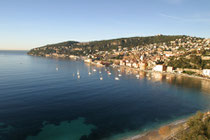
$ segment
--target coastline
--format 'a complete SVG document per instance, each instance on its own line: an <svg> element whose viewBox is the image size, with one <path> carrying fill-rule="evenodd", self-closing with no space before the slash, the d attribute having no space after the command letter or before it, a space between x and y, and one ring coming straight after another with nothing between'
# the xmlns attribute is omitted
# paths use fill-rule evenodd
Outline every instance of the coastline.
<svg viewBox="0 0 210 140"><path fill-rule="evenodd" d="M151 70L142 70L135 68L133 68L125 66L119 66L115 65L117 66L111 66L115 68L115 67L127 69L133 70L139 72L154 73L164 74L168 74L178 76L182 76L194 78L204 80L210 81L210 78L197 76L195 75L191 75L182 73L168 72L162 72Z"/></svg>
<svg viewBox="0 0 210 140"><path fill-rule="evenodd" d="M160 127L150 130L146 132L141 133L137 135L129 137L130 138L121 139L124 140L168 140L173 136L178 133L180 128L186 123L187 119L188 118L184 119L178 120L168 124L162 125ZM159 129L164 127L168 127L170 129L170 133L169 131L168 134L163 135L159 134Z"/></svg>
<svg viewBox="0 0 210 140"><path fill-rule="evenodd" d="M164 71L162 72L151 70L141 70L138 68L134 68L126 66L116 65L110 65L110 67L116 68L114 67L120 68L124 68L129 69L140 72L153 73L168 74L174 75L177 76L183 76L193 78L204 80L210 81L210 78L206 77L203 77L195 75L191 75L183 73L167 72ZM85 62L83 58L81 56L77 56L61 57L52 57L54 56L50 57L42 56L40 57L51 58L60 58L67 59L65 58L72 60L82 60L84 63L92 65L99 67L105 67L107 66L98 63L92 62ZM35 55L30 55L32 56L37 56ZM29 55L31 54L27 54Z"/></svg>
<svg viewBox="0 0 210 140"><path fill-rule="evenodd" d="M151 129L147 131L137 134L139 135L134 135L124 139L123 137L122 140L167 140L165 139L169 140L168 138L178 131L178 128L182 127L186 122L189 117L189 116L184 119L177 120L172 122L168 124L164 124L162 125L158 128ZM210 81L210 79L205 77L202 77L194 75L185 74L181 73L167 72L160 72L152 70L141 70L137 68L133 68L125 66L115 65L111 65L108 67L111 67L115 69L117 68L120 69L128 69L132 71L138 72L153 73L158 73L164 75L168 74L169 75L180 76L194 78L203 80ZM170 127L170 128L173 133L167 134L169 135L161 136L158 131L162 127L163 127L166 126ZM77 60L81 60L85 63L89 65L93 65L97 67L106 67L103 65L98 65L98 64L93 62L89 63L85 62L84 61L81 57L77 57L76 59L72 58L68 58L68 59ZM56 57L51 57L54 58ZM191 114L190 116L192 116Z"/></svg>

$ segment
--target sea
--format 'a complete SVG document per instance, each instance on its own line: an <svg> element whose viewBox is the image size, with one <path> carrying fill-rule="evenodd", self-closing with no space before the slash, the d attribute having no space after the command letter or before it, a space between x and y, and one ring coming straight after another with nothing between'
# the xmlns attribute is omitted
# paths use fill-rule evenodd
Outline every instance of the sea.
<svg viewBox="0 0 210 140"><path fill-rule="evenodd" d="M138 72L130 69L107 67L99 67L87 64L80 60L47 58L27 55L27 51L0 51L0 140L122 140L157 128L163 125L184 119L194 114L198 111L204 112L210 109L210 81L199 79L178 75L155 73ZM106 74L109 70L111 75Z"/></svg>

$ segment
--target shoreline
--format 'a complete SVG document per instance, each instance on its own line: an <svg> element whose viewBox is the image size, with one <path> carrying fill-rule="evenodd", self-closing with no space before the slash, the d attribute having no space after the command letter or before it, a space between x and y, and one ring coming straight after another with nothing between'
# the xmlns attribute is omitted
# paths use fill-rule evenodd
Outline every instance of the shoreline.
<svg viewBox="0 0 210 140"><path fill-rule="evenodd" d="M177 76L183 76L193 78L204 80L210 81L210 77L203 77L195 75L191 75L183 73L167 72L163 71L163 72L151 70L141 70L138 68L134 68L126 66L116 65L112 65L108 66L109 67L116 68L114 67L123 68L129 69L140 72L155 73L165 74L169 74ZM83 58L81 56L61 57L51 57L41 56L39 57L52 58L64 59L75 60L81 60L85 63L96 66L97 67L106 67L105 65L100 64L92 62L85 62ZM32 56L37 56L35 55L29 55Z"/></svg>
<svg viewBox="0 0 210 140"><path fill-rule="evenodd" d="M160 127L149 130L145 132L141 133L137 135L131 136L127 138L121 140L163 140L168 139L175 134L179 132L179 130L186 122L189 117L187 117L187 118L175 121L168 124L162 125ZM159 129L163 127L167 127L170 128L170 132L168 134L164 135L160 135L159 133Z"/></svg>
<svg viewBox="0 0 210 140"><path fill-rule="evenodd" d="M204 80L210 81L210 78L206 77L202 77L194 75L191 75L183 73L168 72L163 72L165 71L161 72L152 70L142 70L135 68L133 68L125 66L120 66L116 65L114 66L110 66L114 68L116 67L120 68L129 69L140 72L153 73L155 73L164 74L162 75L166 74L178 76L181 76L193 78Z"/></svg>

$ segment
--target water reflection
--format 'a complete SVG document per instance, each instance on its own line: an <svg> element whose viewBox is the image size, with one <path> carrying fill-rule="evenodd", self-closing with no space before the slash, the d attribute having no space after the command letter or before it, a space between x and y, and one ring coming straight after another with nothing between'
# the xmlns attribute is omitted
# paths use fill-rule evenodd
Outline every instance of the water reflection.
<svg viewBox="0 0 210 140"><path fill-rule="evenodd" d="M165 82L172 85L179 87L185 88L198 90L203 92L206 93L210 93L210 81L205 79L191 77L175 74L164 73L156 72L152 72L138 71L134 69L130 68L120 68L120 71L126 75L139 75L139 78L140 80L145 78L146 79L152 82Z"/></svg>

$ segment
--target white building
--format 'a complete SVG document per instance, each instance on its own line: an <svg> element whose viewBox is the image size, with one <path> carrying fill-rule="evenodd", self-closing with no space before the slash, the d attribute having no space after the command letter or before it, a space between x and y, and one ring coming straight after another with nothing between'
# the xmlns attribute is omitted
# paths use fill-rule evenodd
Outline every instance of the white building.
<svg viewBox="0 0 210 140"><path fill-rule="evenodd" d="M126 63L126 66L131 67L132 67L132 64L130 63Z"/></svg>
<svg viewBox="0 0 210 140"><path fill-rule="evenodd" d="M152 69L155 71L162 72L166 70L166 67L163 65L157 65Z"/></svg>
<svg viewBox="0 0 210 140"><path fill-rule="evenodd" d="M210 69L203 69L203 75L205 76L209 76L210 78Z"/></svg>
<svg viewBox="0 0 210 140"><path fill-rule="evenodd" d="M167 72L173 72L174 68L169 66L167 68Z"/></svg>
<svg viewBox="0 0 210 140"><path fill-rule="evenodd" d="M138 68L139 67L137 63L133 63L133 67L136 68Z"/></svg>

